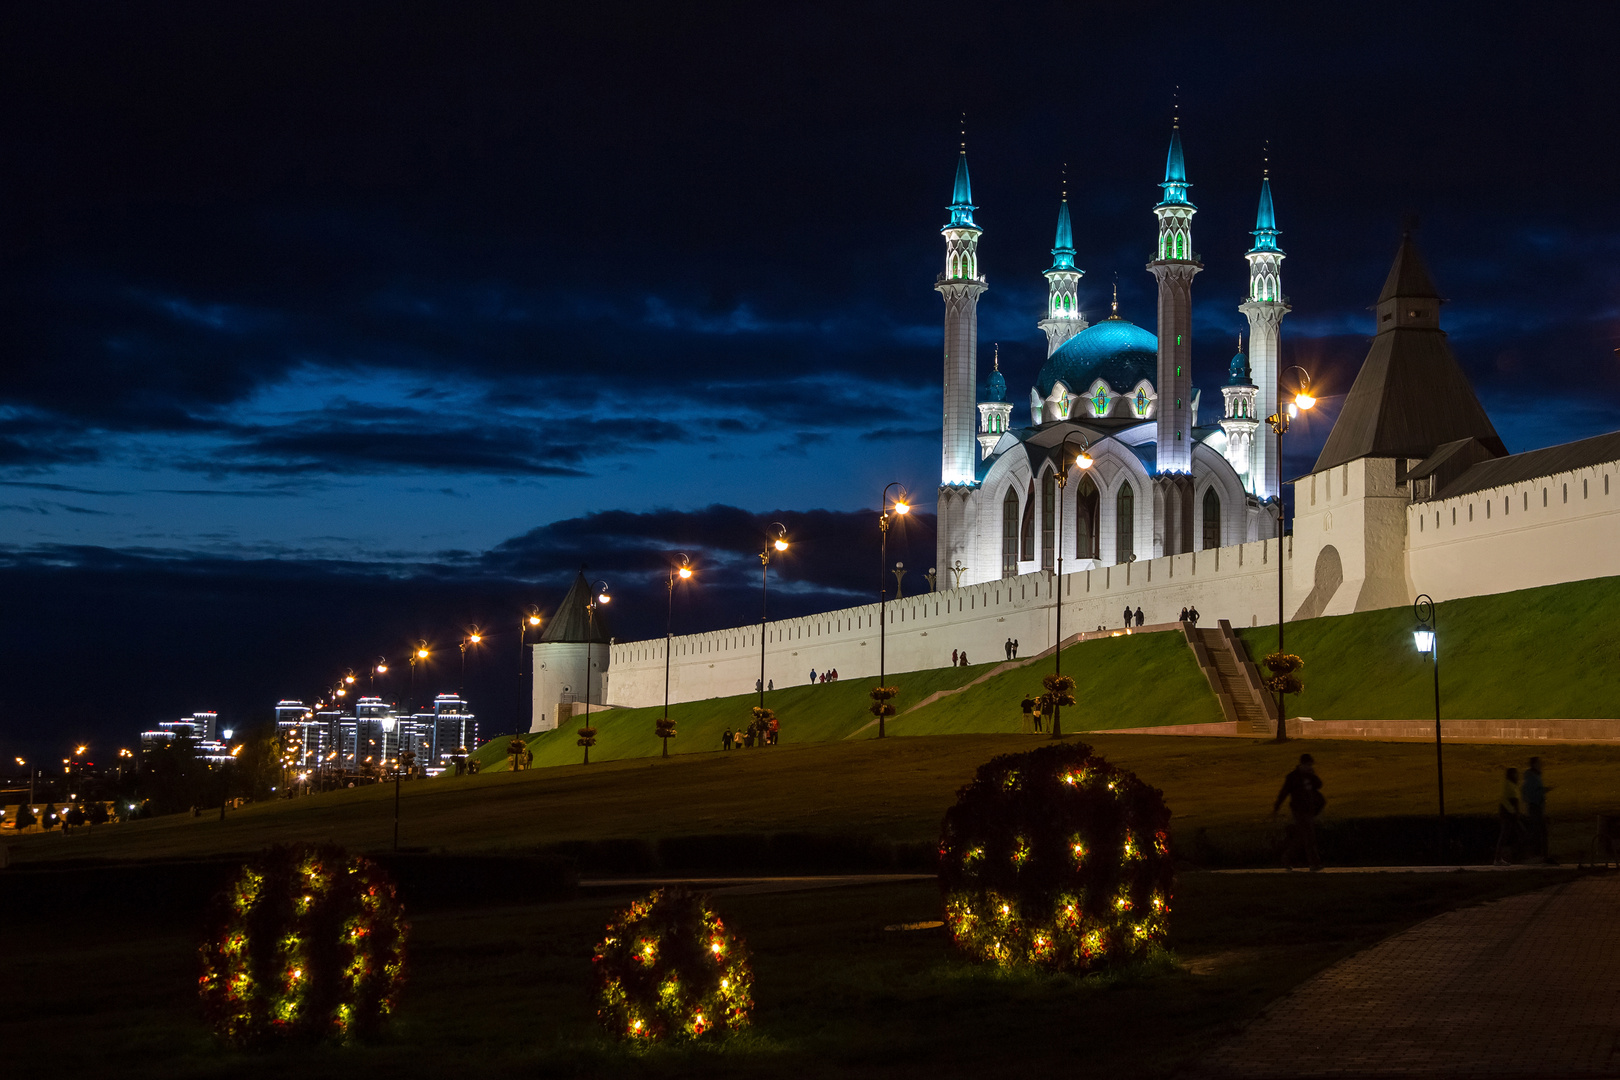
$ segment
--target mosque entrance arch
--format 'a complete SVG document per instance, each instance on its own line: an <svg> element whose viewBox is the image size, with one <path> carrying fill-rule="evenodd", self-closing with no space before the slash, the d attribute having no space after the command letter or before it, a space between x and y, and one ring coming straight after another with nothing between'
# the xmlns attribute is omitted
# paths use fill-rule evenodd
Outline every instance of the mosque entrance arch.
<svg viewBox="0 0 1620 1080"><path fill-rule="evenodd" d="M1099 530L1100 493L1090 474L1085 474L1076 487L1076 559L1100 559Z"/></svg>

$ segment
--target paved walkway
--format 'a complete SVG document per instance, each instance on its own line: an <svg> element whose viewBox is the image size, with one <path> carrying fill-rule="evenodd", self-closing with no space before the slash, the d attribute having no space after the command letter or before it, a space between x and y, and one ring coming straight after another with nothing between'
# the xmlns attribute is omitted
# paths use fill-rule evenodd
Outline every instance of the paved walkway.
<svg viewBox="0 0 1620 1080"><path fill-rule="evenodd" d="M1334 965L1274 1004L1238 1036L1209 1055L1192 1073L1205 1078L1391 1077L1488 1079L1620 1077L1620 875L1601 875L1442 915Z"/></svg>

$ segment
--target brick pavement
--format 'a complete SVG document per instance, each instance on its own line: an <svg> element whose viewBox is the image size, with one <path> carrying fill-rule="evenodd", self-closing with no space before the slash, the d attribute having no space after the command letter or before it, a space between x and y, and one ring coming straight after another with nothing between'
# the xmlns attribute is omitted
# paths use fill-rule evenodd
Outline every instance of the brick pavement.
<svg viewBox="0 0 1620 1080"><path fill-rule="evenodd" d="M1240 1034L1202 1060L1192 1074L1209 1080L1311 1077L1395 1077L1488 1080L1525 1077L1556 1078L1620 1077L1620 875L1601 875L1439 916L1332 966L1275 1003Z"/></svg>

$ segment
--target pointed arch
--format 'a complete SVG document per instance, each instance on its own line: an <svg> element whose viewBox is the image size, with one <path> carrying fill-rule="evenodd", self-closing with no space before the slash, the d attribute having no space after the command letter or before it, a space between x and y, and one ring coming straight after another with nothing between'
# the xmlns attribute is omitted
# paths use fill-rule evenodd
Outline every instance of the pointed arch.
<svg viewBox="0 0 1620 1080"><path fill-rule="evenodd" d="M1098 559L1100 496L1096 485L1088 471L1076 486L1076 543L1075 558L1080 559Z"/></svg>
<svg viewBox="0 0 1620 1080"><path fill-rule="evenodd" d="M1202 549L1207 550L1221 546L1221 501L1216 489L1212 486L1206 489L1202 502Z"/></svg>
<svg viewBox="0 0 1620 1080"><path fill-rule="evenodd" d="M1041 546L1040 555L1042 570L1053 571L1056 546L1056 476L1053 470L1047 469L1042 471L1041 488Z"/></svg>
<svg viewBox="0 0 1620 1080"><path fill-rule="evenodd" d="M1035 493L1034 480L1031 479L1025 504L1020 533L1020 561L1033 561L1036 557L1034 549L1035 537L1035 523L1034 519L1035 503Z"/></svg>
<svg viewBox="0 0 1620 1080"><path fill-rule="evenodd" d="M1116 551L1116 563L1129 563L1134 556L1134 526L1135 520L1134 489L1127 479L1121 486L1116 495L1115 517Z"/></svg>
<svg viewBox="0 0 1620 1080"><path fill-rule="evenodd" d="M1018 549L1019 500L1015 488L1009 487L1003 501L1002 559L1001 576L1006 579L1017 575Z"/></svg>

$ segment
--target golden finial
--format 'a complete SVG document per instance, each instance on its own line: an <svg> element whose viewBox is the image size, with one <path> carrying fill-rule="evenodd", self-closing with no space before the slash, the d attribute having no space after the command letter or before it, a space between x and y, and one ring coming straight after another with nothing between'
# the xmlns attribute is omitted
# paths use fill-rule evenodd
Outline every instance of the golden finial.
<svg viewBox="0 0 1620 1080"><path fill-rule="evenodd" d="M1243 336L1241 330L1237 336L1237 350L1240 355L1243 351Z"/></svg>
<svg viewBox="0 0 1620 1080"><path fill-rule="evenodd" d="M1116 280L1113 285L1112 318L1118 318L1118 288Z"/></svg>
<svg viewBox="0 0 1620 1080"><path fill-rule="evenodd" d="M1264 141L1263 148L1263 178L1269 178L1269 137Z"/></svg>
<svg viewBox="0 0 1620 1080"><path fill-rule="evenodd" d="M1179 128L1179 83L1174 87L1173 98L1173 127Z"/></svg>
<svg viewBox="0 0 1620 1080"><path fill-rule="evenodd" d="M999 343L995 343L994 347L993 370L999 372Z"/></svg>
<svg viewBox="0 0 1620 1080"><path fill-rule="evenodd" d="M961 140L960 149L961 153L965 155L965 133L966 113L964 109L961 115L960 134Z"/></svg>
<svg viewBox="0 0 1620 1080"><path fill-rule="evenodd" d="M1067 192L1067 174L1066 176L1067 165L1065 161L1062 167L1061 196L1062 200L1066 202Z"/></svg>

